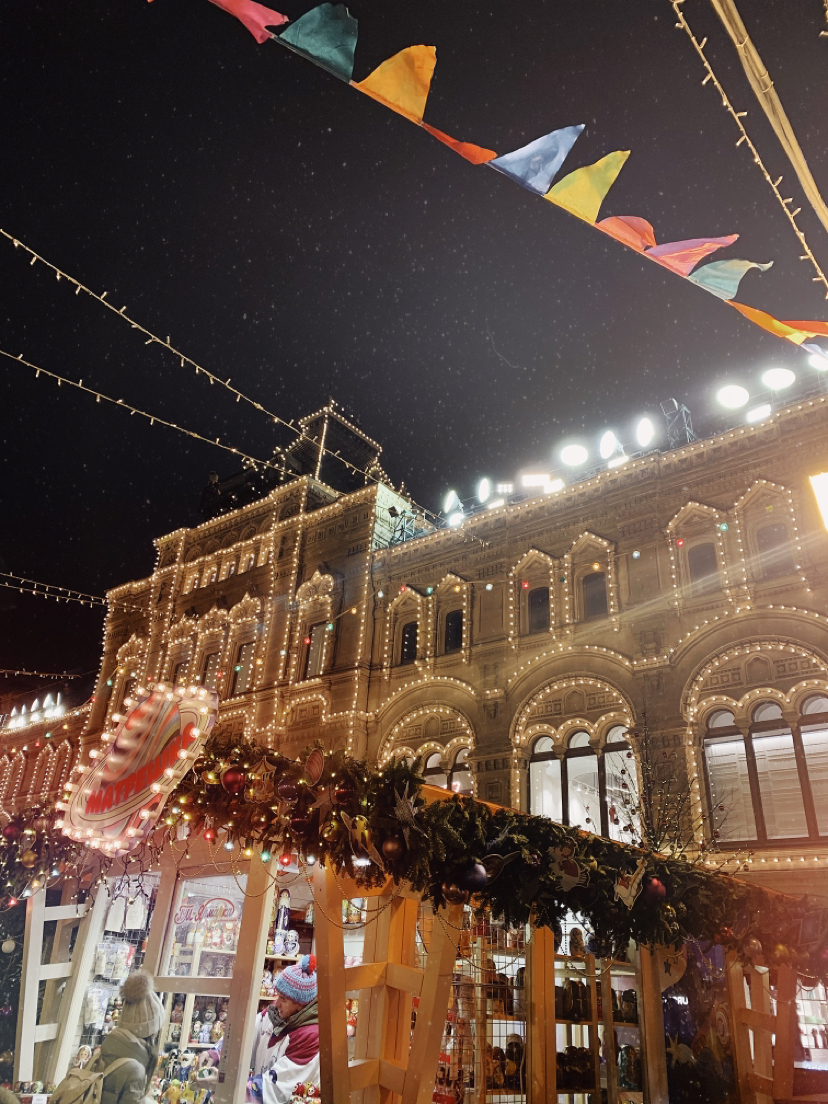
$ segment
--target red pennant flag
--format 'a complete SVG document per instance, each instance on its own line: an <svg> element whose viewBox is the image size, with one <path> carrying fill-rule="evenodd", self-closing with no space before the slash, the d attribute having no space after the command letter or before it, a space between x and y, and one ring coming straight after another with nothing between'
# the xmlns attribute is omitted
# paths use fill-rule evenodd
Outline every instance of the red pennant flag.
<svg viewBox="0 0 828 1104"><path fill-rule="evenodd" d="M642 252L647 248L656 246L653 227L646 219L636 216L613 216L601 220L594 225L605 233L638 252Z"/></svg>
<svg viewBox="0 0 828 1104"><path fill-rule="evenodd" d="M260 45L271 37L267 27L281 25L289 21L286 16L251 0L211 0L212 3L238 18L254 36Z"/></svg>
<svg viewBox="0 0 828 1104"><path fill-rule="evenodd" d="M452 138L441 131L423 122L422 127L430 134L464 158L474 164L483 164L494 159L497 155L495 152L470 143L462 142Z"/></svg>

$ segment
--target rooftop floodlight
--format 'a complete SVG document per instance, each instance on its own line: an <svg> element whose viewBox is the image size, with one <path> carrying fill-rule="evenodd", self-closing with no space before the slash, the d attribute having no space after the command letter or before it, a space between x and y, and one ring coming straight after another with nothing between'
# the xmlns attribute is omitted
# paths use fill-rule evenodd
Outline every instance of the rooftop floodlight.
<svg viewBox="0 0 828 1104"><path fill-rule="evenodd" d="M615 434L612 430L606 430L601 438L599 445L599 452L602 459L609 459L616 450L619 444L618 440Z"/></svg>
<svg viewBox="0 0 828 1104"><path fill-rule="evenodd" d="M478 499L481 504L486 503L490 497L492 489L492 485L489 479L484 477L479 481L477 489L477 495Z"/></svg>
<svg viewBox="0 0 828 1104"><path fill-rule="evenodd" d="M743 386L732 384L721 387L716 394L716 398L719 403L726 408L734 410L739 409L747 404L750 397L748 392Z"/></svg>
<svg viewBox="0 0 828 1104"><path fill-rule="evenodd" d="M569 467L580 467L588 460L588 451L583 445L577 444L572 444L563 447L560 451L559 455L562 463Z"/></svg>
<svg viewBox="0 0 828 1104"><path fill-rule="evenodd" d="M521 476L521 483L524 488L543 487L548 482L550 477L548 473L529 473Z"/></svg>
<svg viewBox="0 0 828 1104"><path fill-rule="evenodd" d="M655 429L652 420L648 417L643 417L638 422L636 428L636 441L641 448L646 448L652 441L655 434Z"/></svg>
<svg viewBox="0 0 828 1104"><path fill-rule="evenodd" d="M751 424L757 423L768 417L771 413L771 405L768 403L764 403L748 411L746 415L746 421Z"/></svg>
<svg viewBox="0 0 828 1104"><path fill-rule="evenodd" d="M824 371L828 370L828 354L824 355L815 353L809 354L808 361L809 365L817 370Z"/></svg>
<svg viewBox="0 0 828 1104"><path fill-rule="evenodd" d="M459 497L454 489L448 491L444 498L443 509L445 513L449 513L452 509L460 504Z"/></svg>
<svg viewBox="0 0 828 1104"><path fill-rule="evenodd" d="M462 511L457 511L448 516L448 524L452 527L456 527L461 525L465 516Z"/></svg>
<svg viewBox="0 0 828 1104"><path fill-rule="evenodd" d="M779 391L787 388L795 382L796 376L794 372L789 369L780 367L775 367L769 369L764 372L761 378L763 384L770 389L774 391Z"/></svg>
<svg viewBox="0 0 828 1104"><path fill-rule="evenodd" d="M545 484L543 489L546 494L556 493L563 489L564 485L565 485L563 479L558 478Z"/></svg>
<svg viewBox="0 0 828 1104"><path fill-rule="evenodd" d="M623 452L609 460L607 465L608 469L615 469L626 464L629 460L629 456L623 453Z"/></svg>

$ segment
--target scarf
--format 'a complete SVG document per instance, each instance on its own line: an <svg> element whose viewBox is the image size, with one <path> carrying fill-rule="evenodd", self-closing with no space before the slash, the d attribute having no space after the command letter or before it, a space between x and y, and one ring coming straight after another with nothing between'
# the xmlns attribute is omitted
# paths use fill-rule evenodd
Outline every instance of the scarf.
<svg viewBox="0 0 828 1104"><path fill-rule="evenodd" d="M268 1010L274 1032L267 1046L272 1046L286 1034L289 1034L297 1028L318 1023L318 1000L314 999L286 1020L282 1020L274 1004Z"/></svg>

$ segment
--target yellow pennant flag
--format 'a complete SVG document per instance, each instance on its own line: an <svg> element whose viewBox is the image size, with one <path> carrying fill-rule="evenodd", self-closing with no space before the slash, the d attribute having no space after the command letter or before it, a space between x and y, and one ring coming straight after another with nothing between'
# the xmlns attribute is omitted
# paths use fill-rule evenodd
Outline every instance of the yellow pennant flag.
<svg viewBox="0 0 828 1104"><path fill-rule="evenodd" d="M362 82L352 82L355 87L391 109L417 123L421 123L436 62L436 50L435 46L415 45L405 49L383 62Z"/></svg>
<svg viewBox="0 0 828 1104"><path fill-rule="evenodd" d="M576 216L592 224L596 222L602 203L629 156L631 151L617 151L607 155L595 163L575 171L565 177L552 187L545 195L548 200L566 209Z"/></svg>

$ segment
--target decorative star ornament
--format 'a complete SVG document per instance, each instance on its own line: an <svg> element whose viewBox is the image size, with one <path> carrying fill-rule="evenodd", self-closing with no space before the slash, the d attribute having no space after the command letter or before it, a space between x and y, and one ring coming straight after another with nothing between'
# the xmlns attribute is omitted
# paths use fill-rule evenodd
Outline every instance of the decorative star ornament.
<svg viewBox="0 0 828 1104"><path fill-rule="evenodd" d="M396 799L395 814L402 827L402 832L407 848L409 844L410 832L412 828L423 835L427 835L417 822L415 812L415 801L409 798L408 793L409 784L407 781L403 795L400 795L398 791L394 790Z"/></svg>

